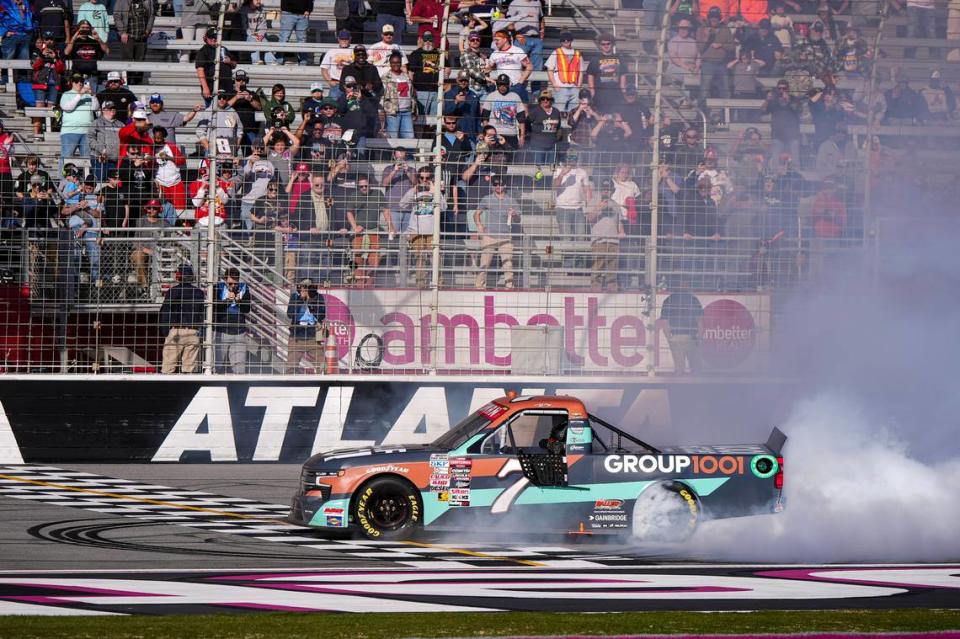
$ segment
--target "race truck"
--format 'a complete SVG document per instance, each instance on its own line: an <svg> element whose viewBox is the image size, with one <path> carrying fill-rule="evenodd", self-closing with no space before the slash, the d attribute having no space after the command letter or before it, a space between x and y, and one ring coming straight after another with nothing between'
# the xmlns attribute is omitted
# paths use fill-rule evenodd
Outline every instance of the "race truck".
<svg viewBox="0 0 960 639"><path fill-rule="evenodd" d="M373 540L404 540L423 530L486 530L531 532L561 532L630 535L648 541L684 541L703 519L737 517L779 512L783 507L784 462L781 452L787 437L775 427L765 445L673 447L659 449L588 412L582 401L570 396L518 396L511 392L474 412L431 444L406 447L374 447L338 450L315 455L305 462L288 519L295 524L332 530L352 529Z"/></svg>

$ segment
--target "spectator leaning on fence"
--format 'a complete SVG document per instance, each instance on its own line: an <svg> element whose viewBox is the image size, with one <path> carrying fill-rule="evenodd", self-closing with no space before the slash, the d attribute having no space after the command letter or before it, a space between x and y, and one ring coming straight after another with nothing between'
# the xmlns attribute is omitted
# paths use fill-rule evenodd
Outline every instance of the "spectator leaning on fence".
<svg viewBox="0 0 960 639"><path fill-rule="evenodd" d="M316 285L309 279L303 279L298 284L296 290L291 293L286 313L290 324L290 334L287 351L286 374L295 373L303 356L308 354L312 357L314 369L318 370L322 369L324 335L322 329L325 319L325 305L323 296L318 293Z"/></svg>
<svg viewBox="0 0 960 639"><path fill-rule="evenodd" d="M600 195L598 203L586 209L586 218L591 226L590 236L593 259L591 279L592 287L596 290L604 290L615 293L618 289L618 281L617 272L619 264L619 245L621 238L626 236L621 218L619 205L612 199L614 188L612 181L606 178L600 185Z"/></svg>
<svg viewBox="0 0 960 639"><path fill-rule="evenodd" d="M197 373L201 341L199 331L204 322L205 313L204 292L194 285L194 272L192 266L184 264L179 267L176 274L178 284L167 290L159 312L158 324L169 328L163 345L161 373L166 374L174 374L179 369L183 373Z"/></svg>
<svg viewBox="0 0 960 639"><path fill-rule="evenodd" d="M240 281L240 271L234 267L228 267L224 273L224 279L217 284L214 292L216 365L218 370L243 375L246 371L247 356L246 329L247 316L250 311L251 302L247 284Z"/></svg>
<svg viewBox="0 0 960 639"><path fill-rule="evenodd" d="M160 215L162 207L159 200L149 200L144 208L143 213L136 221L135 228L145 230L134 234L136 241L129 260L134 267L140 297L153 300L151 288L155 282L151 274L157 254L158 245L157 240L159 232L168 225Z"/></svg>

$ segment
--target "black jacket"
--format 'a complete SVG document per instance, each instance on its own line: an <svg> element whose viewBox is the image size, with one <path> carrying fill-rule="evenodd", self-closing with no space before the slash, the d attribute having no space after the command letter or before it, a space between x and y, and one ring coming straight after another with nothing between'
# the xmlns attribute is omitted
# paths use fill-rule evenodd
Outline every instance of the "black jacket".
<svg viewBox="0 0 960 639"><path fill-rule="evenodd" d="M202 290L191 284L185 284L181 283L169 289L166 293L159 312L159 324L168 328L177 327L200 328L205 321L204 294Z"/></svg>
<svg viewBox="0 0 960 639"><path fill-rule="evenodd" d="M238 292L239 301L225 299L226 282L219 282L215 289L214 311L216 331L233 334L244 333L246 326L246 318L250 310L251 303L249 290L244 282L240 284Z"/></svg>
<svg viewBox="0 0 960 639"><path fill-rule="evenodd" d="M280 8L282 12L297 14L302 14L314 11L314 0L281 0Z"/></svg>
<svg viewBox="0 0 960 639"><path fill-rule="evenodd" d="M290 338L309 340L315 339L317 328L325 319L325 305L323 297L318 294L306 300L301 299L298 290L291 293L287 309L287 313L290 323ZM307 310L313 316L313 320L306 317Z"/></svg>

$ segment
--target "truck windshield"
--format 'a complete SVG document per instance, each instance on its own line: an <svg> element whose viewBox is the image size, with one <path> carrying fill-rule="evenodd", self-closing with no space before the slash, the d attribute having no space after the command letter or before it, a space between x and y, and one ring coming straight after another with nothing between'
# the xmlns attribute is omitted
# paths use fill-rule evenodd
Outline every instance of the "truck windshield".
<svg viewBox="0 0 960 639"><path fill-rule="evenodd" d="M471 414L447 432L432 443L430 447L435 447L441 450L452 450L460 446L464 443L484 426L490 423L490 419L479 411Z"/></svg>

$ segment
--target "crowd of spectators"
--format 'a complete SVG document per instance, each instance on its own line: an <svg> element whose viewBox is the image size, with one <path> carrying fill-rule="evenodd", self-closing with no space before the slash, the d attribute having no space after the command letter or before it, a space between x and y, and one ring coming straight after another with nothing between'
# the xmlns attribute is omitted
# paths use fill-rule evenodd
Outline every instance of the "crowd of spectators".
<svg viewBox="0 0 960 639"><path fill-rule="evenodd" d="M307 42L313 0L280 0L279 25L261 0L229 5L222 33L212 26L219 4L196 0L172 3L183 39L203 42L197 50L180 52L180 62L194 61L196 98L192 108L168 109L162 90L152 90L146 72L109 70L108 54L129 62L145 60L157 17L165 11L148 0L87 1L75 10L67 0L0 0L3 58L31 60L30 70L11 70L21 105L55 108L60 147L55 179L30 155L14 179L12 139L0 129L0 183L5 227L70 228L84 253L91 285L101 281L100 246L109 229L211 224L239 231L268 263L284 256L275 266L291 281L306 277L355 286L396 285L385 273L400 266L396 253L408 253L415 284L428 286L435 227L464 247L458 266L475 271L474 285L484 289L496 257L501 287L518 285L516 236L523 231L523 190L545 192L561 238L580 241L587 247L562 259L565 270L590 272L590 287L613 291L642 285L641 238L651 233L651 197L657 192L659 235L676 242L676 253L716 254L722 237L760 237L767 258L789 238L850 239L862 231L849 210L856 205L862 161L847 127L860 123L945 125L954 115L957 100L934 63L928 84L916 91L903 73L881 92L867 90L877 55L857 26L876 26L876 11L858 15L848 2L670 2L671 27L664 73L683 89L686 102L709 112L709 98L756 99L756 108L733 109L733 120L750 123L763 117L771 122L768 140L753 126L729 150L703 138L703 129L662 117L658 139L649 109L639 100L633 63L611 33L600 32L591 47L567 30L556 37L559 46L547 48L541 0L513 0L505 8L485 0L453 1L448 28L441 26L444 6L435 0L334 3L336 26L321 60L307 49L290 54L268 47L277 26L280 42ZM311 66L310 96L293 100L282 82L255 86L243 66L286 64ZM922 1L890 2L888 12L906 12L912 37L935 37L931 8ZM148 265L154 248L144 244L128 255L139 287L150 298ZM434 139L439 119L442 160L413 153L417 138ZM722 286L717 267L678 257L675 270L713 270L711 285ZM235 41L264 42L263 51L230 51ZM45 117L32 120L34 142L44 142ZM654 142L661 152L656 177L648 171ZM799 221L801 199L811 207L807 221ZM382 137L401 145L395 151L376 142ZM375 38L363 31L368 21L378 25ZM903 55L917 57L923 50L912 46ZM728 264L737 273L756 267ZM814 133L801 133L808 120Z"/></svg>

